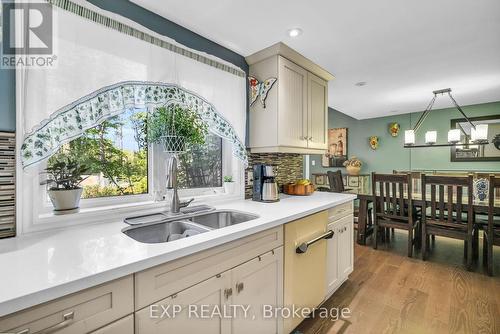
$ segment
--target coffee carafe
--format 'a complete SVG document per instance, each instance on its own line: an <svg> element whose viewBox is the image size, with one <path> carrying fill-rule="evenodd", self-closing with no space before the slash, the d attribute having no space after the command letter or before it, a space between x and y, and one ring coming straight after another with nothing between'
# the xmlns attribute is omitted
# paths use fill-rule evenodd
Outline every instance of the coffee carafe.
<svg viewBox="0 0 500 334"><path fill-rule="evenodd" d="M275 202L279 201L279 195L278 186L276 182L274 169L272 165L259 164L255 164L253 170L253 194L252 198L254 201L269 202Z"/></svg>

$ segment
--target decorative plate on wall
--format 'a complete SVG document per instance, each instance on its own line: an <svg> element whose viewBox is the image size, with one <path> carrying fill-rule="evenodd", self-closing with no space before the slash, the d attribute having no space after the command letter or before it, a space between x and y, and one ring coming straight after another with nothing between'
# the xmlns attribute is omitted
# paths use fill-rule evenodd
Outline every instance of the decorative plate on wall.
<svg viewBox="0 0 500 334"><path fill-rule="evenodd" d="M375 150L378 148L379 144L379 137L377 136L371 136L369 139L369 144L372 149Z"/></svg>
<svg viewBox="0 0 500 334"><path fill-rule="evenodd" d="M394 122L389 124L389 133L390 133L392 137L397 137L399 133L400 129L400 124L396 122Z"/></svg>

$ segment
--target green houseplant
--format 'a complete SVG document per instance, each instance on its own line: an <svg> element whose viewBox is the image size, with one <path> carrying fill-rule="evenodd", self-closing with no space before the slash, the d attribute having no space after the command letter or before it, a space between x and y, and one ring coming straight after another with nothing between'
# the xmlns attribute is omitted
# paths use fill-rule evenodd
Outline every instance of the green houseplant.
<svg viewBox="0 0 500 334"><path fill-rule="evenodd" d="M54 214L64 214L78 212L80 200L83 189L80 185L86 178L83 175L88 172L87 166L80 164L74 159L58 156L54 156L49 162L46 172L49 177L46 182L49 186L48 193L50 199L54 207Z"/></svg>
<svg viewBox="0 0 500 334"><path fill-rule="evenodd" d="M147 139L149 143L162 143L166 152L184 152L187 145L200 145L204 144L208 129L206 124L197 113L187 108L184 108L179 105L171 105L157 108L147 116Z"/></svg>
<svg viewBox="0 0 500 334"><path fill-rule="evenodd" d="M224 184L224 191L226 194L230 194L233 193L234 189L234 184L235 184L232 176L228 175L226 176L224 176L223 181L224 181L223 186Z"/></svg>

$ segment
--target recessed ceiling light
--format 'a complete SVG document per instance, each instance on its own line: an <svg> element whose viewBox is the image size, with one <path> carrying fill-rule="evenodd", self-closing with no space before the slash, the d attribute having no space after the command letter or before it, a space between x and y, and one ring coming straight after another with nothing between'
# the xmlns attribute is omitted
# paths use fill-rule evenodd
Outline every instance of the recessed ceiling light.
<svg viewBox="0 0 500 334"><path fill-rule="evenodd" d="M288 35L293 38L298 36L302 34L302 30L299 28L295 28L288 30Z"/></svg>
<svg viewBox="0 0 500 334"><path fill-rule="evenodd" d="M367 82L363 81L361 81L356 83L355 82L355 86L361 87L367 85Z"/></svg>

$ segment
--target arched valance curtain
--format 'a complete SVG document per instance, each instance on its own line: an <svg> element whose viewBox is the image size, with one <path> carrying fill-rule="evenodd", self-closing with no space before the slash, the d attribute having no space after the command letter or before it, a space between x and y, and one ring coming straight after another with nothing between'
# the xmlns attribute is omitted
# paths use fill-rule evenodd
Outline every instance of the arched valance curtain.
<svg viewBox="0 0 500 334"><path fill-rule="evenodd" d="M54 53L57 59L54 67L40 69L22 68L18 77L21 101L19 101L24 140L21 149L21 159L24 167L33 165L50 157L63 144L79 136L86 130L109 118L132 108L151 108L159 105L180 104L196 111L209 126L211 132L228 140L232 145L234 155L246 164L245 136L246 114L246 80L239 69L214 57L202 54L198 60L193 50L179 52L179 48L165 47L176 43L122 18L123 32L89 19L97 16L82 17L81 13L88 13L77 6L78 10L67 10L54 6ZM155 38L140 38L143 34L130 35L123 31L140 28ZM208 59L225 66L215 66ZM93 11L101 11L85 3ZM229 67L235 68L230 72Z"/></svg>
<svg viewBox="0 0 500 334"><path fill-rule="evenodd" d="M207 124L210 132L227 140L231 143L234 156L247 164L247 159L245 146L230 123L217 111L213 105L196 94L176 85L163 83L128 81L102 88L64 107L45 120L30 133L26 135L21 150L23 166L27 167L47 158L57 151L62 145L83 134L85 130L96 126L106 119L120 114L130 109L144 109L151 110L156 106L180 105L198 113L203 121Z"/></svg>

